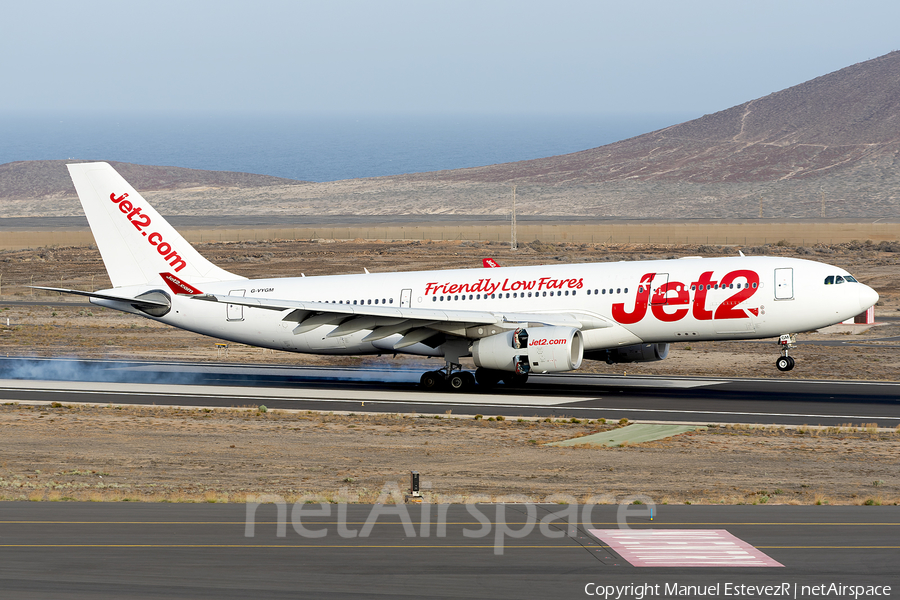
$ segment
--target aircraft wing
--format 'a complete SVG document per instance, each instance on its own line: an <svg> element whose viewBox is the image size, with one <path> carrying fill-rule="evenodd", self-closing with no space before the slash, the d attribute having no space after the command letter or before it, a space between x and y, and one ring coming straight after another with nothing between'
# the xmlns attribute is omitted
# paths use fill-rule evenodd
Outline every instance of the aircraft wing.
<svg viewBox="0 0 900 600"><path fill-rule="evenodd" d="M398 334L404 336L393 348L400 349L425 340L439 333L474 339L485 337L526 324L550 326L565 326L581 329L593 329L613 326L610 322L594 315L563 313L511 313L475 310L448 310L309 302L208 294L192 295L192 299L278 311L290 311L282 320L298 323L292 331L296 334L302 334L324 325L335 325L326 337L338 337L366 330L371 331L362 341L374 341Z"/></svg>

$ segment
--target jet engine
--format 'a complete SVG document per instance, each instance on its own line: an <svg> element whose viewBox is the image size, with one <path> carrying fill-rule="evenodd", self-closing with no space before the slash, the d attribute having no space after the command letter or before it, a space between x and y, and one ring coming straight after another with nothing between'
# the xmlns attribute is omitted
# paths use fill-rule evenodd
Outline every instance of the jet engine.
<svg viewBox="0 0 900 600"><path fill-rule="evenodd" d="M480 339L472 344L471 349L475 364L482 368L523 374L531 372L544 373L570 371L580 367L584 351L583 336L579 329L568 327L528 327L506 332Z"/></svg>
<svg viewBox="0 0 900 600"><path fill-rule="evenodd" d="M585 358L592 360L605 360L608 364L621 363L648 362L658 361L667 358L669 351L670 343L654 343L652 344L640 344L591 352L585 355Z"/></svg>

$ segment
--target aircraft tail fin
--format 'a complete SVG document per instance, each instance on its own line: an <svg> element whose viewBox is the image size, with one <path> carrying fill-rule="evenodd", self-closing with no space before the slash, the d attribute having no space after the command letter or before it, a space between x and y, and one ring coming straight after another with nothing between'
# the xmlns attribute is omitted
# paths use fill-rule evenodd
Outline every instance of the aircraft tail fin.
<svg viewBox="0 0 900 600"><path fill-rule="evenodd" d="M157 283L161 273L172 272L179 278L196 283L246 279L221 269L203 257L117 172L106 162L71 164L67 165L111 281L114 287Z"/></svg>

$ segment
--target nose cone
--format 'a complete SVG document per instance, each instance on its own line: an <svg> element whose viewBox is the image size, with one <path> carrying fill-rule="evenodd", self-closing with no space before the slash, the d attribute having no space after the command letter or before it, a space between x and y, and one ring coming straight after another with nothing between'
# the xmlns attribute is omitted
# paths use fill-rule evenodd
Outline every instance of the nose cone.
<svg viewBox="0 0 900 600"><path fill-rule="evenodd" d="M875 290L868 286L862 284L859 294L859 300L860 308L863 312L877 303L879 296Z"/></svg>

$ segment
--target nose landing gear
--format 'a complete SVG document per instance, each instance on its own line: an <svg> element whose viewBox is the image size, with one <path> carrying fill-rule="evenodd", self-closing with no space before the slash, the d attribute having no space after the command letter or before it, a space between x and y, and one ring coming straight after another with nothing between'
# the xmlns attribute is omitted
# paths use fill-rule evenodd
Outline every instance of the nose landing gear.
<svg viewBox="0 0 900 600"><path fill-rule="evenodd" d="M781 352L782 356L776 361L776 368L780 371L784 372L792 370L796 364L793 357L789 356L789 350L794 348L796 343L796 334L785 334L780 336L778 342L781 348Z"/></svg>

